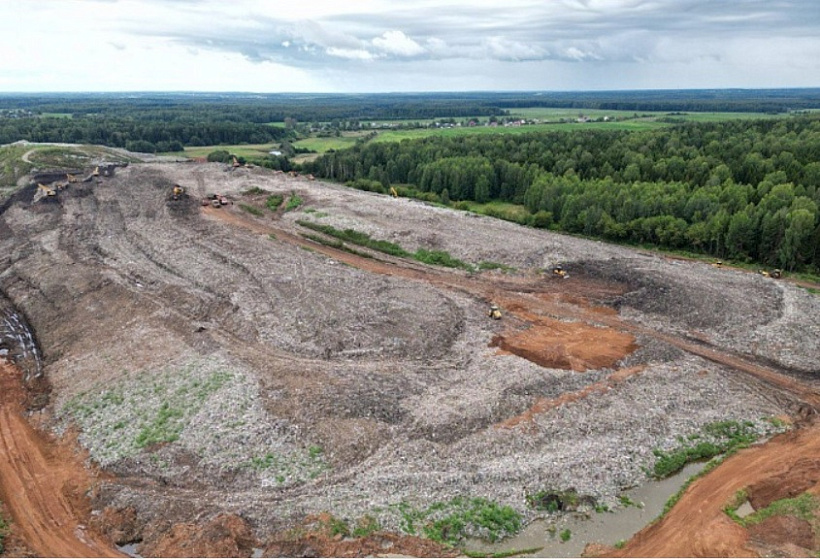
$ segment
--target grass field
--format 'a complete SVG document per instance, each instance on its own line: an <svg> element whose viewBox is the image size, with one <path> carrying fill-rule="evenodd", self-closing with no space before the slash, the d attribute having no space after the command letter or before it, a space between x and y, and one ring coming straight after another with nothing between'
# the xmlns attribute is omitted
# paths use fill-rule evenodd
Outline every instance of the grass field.
<svg viewBox="0 0 820 559"><path fill-rule="evenodd" d="M672 117L687 121L707 122L741 119L746 120L750 119L773 118L783 117L780 115L774 115L762 113L714 112L686 112L678 114L654 111L628 111L585 109L544 108L524 108L510 110L510 116L545 121L574 120L582 115L591 119L596 119L606 117L617 120L624 119L630 119L638 117L642 120L655 118Z"/></svg>
<svg viewBox="0 0 820 559"><path fill-rule="evenodd" d="M341 136L337 137L319 137L303 139L293 143L293 147L307 149L321 153L331 150L339 150L352 147L358 139L364 135L362 132L355 132L351 133L345 133Z"/></svg>
<svg viewBox="0 0 820 559"><path fill-rule="evenodd" d="M223 150L235 155L245 157L259 157L268 155L269 151L280 148L278 143L268 143L266 144L223 145L191 147L186 147L184 152L178 152L178 154L190 157L207 157L208 154L218 150Z"/></svg>

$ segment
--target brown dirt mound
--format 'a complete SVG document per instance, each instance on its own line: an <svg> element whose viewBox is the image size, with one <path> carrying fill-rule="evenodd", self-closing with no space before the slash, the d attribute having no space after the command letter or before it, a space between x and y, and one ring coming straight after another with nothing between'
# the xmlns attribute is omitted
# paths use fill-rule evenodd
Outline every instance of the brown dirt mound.
<svg viewBox="0 0 820 559"><path fill-rule="evenodd" d="M422 557L455 557L459 554L458 550L450 549L430 540L413 536L407 536L390 533L377 532L361 538L346 538L339 534L334 535L330 529L332 518L329 514L324 514L308 517L301 526L270 540L263 553L263 557L371 557L388 555L393 556Z"/></svg>
<svg viewBox="0 0 820 559"><path fill-rule="evenodd" d="M248 557L252 555L256 542L250 527L246 521L235 515L220 515L201 525L184 523L175 525L156 540L143 543L137 548L140 554L147 557Z"/></svg>
<svg viewBox="0 0 820 559"><path fill-rule="evenodd" d="M820 424L815 423L776 437L765 444L743 450L732 456L708 475L694 482L685 492L677 504L663 519L639 532L624 548L611 555L618 557L631 557L754 556L754 546L749 540L749 532L729 518L722 510L739 489L784 476L793 464L802 463L808 468L817 466L816 456L820 455ZM788 532L780 533L781 524L769 523L761 529L766 537L779 541L789 541Z"/></svg>
<svg viewBox="0 0 820 559"><path fill-rule="evenodd" d="M748 532L751 540L755 543L759 542L765 547L780 546L784 544L791 544L799 547L810 553L814 546L814 535L812 527L809 522L790 516L773 516L749 528Z"/></svg>
<svg viewBox="0 0 820 559"><path fill-rule="evenodd" d="M767 507L771 503L777 500L796 497L820 482L820 459L806 458L801 458L790 464L787 470L780 474L761 481L750 486L747 490L750 504L757 510Z"/></svg>
<svg viewBox="0 0 820 559"><path fill-rule="evenodd" d="M122 557L92 531L87 529L85 522L91 509L83 490L91 485L91 477L83 464L84 457L77 453L71 441L55 441L37 431L26 421L21 404L26 398L21 382L22 372L0 359L0 498L6 505L14 524L15 533L38 555L50 557Z"/></svg>
<svg viewBox="0 0 820 559"><path fill-rule="evenodd" d="M560 397L551 399L545 398L539 398L533 406L524 413L509 419L498 425L509 428L516 426L522 423L533 421L535 416L565 404L577 401L586 397L595 392L602 393L613 388L614 386L630 377L643 371L645 366L637 366L626 369L622 369L610 375L605 379L601 381L587 386L583 389L579 391L570 393L564 393Z"/></svg>

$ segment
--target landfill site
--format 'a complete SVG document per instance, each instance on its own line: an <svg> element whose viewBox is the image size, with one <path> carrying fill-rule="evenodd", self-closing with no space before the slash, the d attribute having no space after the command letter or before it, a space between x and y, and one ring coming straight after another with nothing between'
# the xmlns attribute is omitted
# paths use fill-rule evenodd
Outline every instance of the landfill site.
<svg viewBox="0 0 820 559"><path fill-rule="evenodd" d="M460 497L483 498L518 511L526 522L547 514L528 505L528 495L573 491L592 509L617 510L624 490L647 483L656 455L698 435L705 424L729 420L753 424L762 442L740 451L690 487L670 513L617 550L609 540L590 555L799 555L818 550L817 529L808 521L773 522L755 532L733 523L721 512L736 491L745 489L754 508L806 491L820 496L820 427L814 420L820 401L820 296L793 279L572 237L404 198L352 189L308 177L231 164L150 160L76 169L77 174L30 175L0 205L0 369L2 376L0 500L13 528L5 550L12 555L97 556L131 553L146 556L447 556L460 552L407 532L405 511ZM342 242L326 234L331 228L394 243L406 251L441 251L470 266L443 267ZM336 519L379 526L361 538L318 530Z"/></svg>

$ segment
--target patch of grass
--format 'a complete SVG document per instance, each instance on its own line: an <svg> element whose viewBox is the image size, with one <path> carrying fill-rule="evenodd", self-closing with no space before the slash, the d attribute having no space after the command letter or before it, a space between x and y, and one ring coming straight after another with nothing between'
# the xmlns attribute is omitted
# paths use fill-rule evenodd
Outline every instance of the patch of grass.
<svg viewBox="0 0 820 559"><path fill-rule="evenodd" d="M735 494L729 503L724 507L724 511L732 520L741 525L745 524L744 521L736 512L741 505L748 500L748 495L746 489L740 489Z"/></svg>
<svg viewBox="0 0 820 559"><path fill-rule="evenodd" d="M3 554L4 550L4 545L5 539L9 533L10 527L9 522L0 514L0 554Z"/></svg>
<svg viewBox="0 0 820 559"><path fill-rule="evenodd" d="M627 508L628 507L633 506L637 508L644 508L640 503L633 502L630 497L626 495L619 495L618 497L619 501L623 507Z"/></svg>
<svg viewBox="0 0 820 559"><path fill-rule="evenodd" d="M534 548L516 549L490 553L478 551L462 550L462 553L466 556L472 558L486 558L501 559L516 556L530 555L541 551L544 547L532 547Z"/></svg>
<svg viewBox="0 0 820 559"><path fill-rule="evenodd" d="M264 215L263 210L254 206L247 204L241 204L240 202L239 206L241 209L255 216L260 217Z"/></svg>
<svg viewBox="0 0 820 559"><path fill-rule="evenodd" d="M267 208L275 212L282 204L285 198L281 195L276 194L268 196L265 203Z"/></svg>
<svg viewBox="0 0 820 559"><path fill-rule="evenodd" d="M296 194L292 193L286 204L285 209L286 212L292 211L300 207L303 203L303 199Z"/></svg>
<svg viewBox="0 0 820 559"><path fill-rule="evenodd" d="M380 530L381 526L375 518L369 515L365 515L357 521L355 526L352 531L352 536L358 538L366 537Z"/></svg>
<svg viewBox="0 0 820 559"><path fill-rule="evenodd" d="M418 249L415 253L410 253L399 245L390 241L374 239L368 234L351 229L339 230L331 226L298 219L297 224L343 241L397 257L410 257L420 262L428 264L473 270L471 265L455 258L445 251L435 250ZM335 248L344 248L339 245Z"/></svg>
<svg viewBox="0 0 820 559"><path fill-rule="evenodd" d="M451 256L450 254L445 251L437 250L428 250L419 248L413 255L413 258L418 261L426 264L435 265L453 268L459 268L467 270L471 270L474 268L469 264Z"/></svg>
<svg viewBox="0 0 820 559"><path fill-rule="evenodd" d="M243 191L243 194L248 195L256 195L265 194L267 191L259 187L252 187Z"/></svg>
<svg viewBox="0 0 820 559"><path fill-rule="evenodd" d="M618 549L623 549L625 546L627 542L627 541L622 539L622 540L617 541L614 545L615 548Z"/></svg>
<svg viewBox="0 0 820 559"><path fill-rule="evenodd" d="M551 513L566 510L575 510L580 502L580 498L577 492L573 490L562 491L548 490L543 490L526 496L527 505L536 510L549 512Z"/></svg>
<svg viewBox="0 0 820 559"><path fill-rule="evenodd" d="M347 252L368 259L373 258L373 255L351 248L338 239L327 239L318 235L306 234L300 234L304 238L310 240L319 244Z"/></svg>
<svg viewBox="0 0 820 559"><path fill-rule="evenodd" d="M771 503L766 507L758 510L744 518L738 517L735 511L746 500L747 494L743 491L738 493L724 510L737 523L745 527L755 525L773 516L791 516L804 521L811 522L815 520L820 509L820 499L808 493L803 493L793 498L780 499Z"/></svg>
<svg viewBox="0 0 820 559"><path fill-rule="evenodd" d="M571 530L567 528L566 528L559 533L559 537L562 542L566 542L570 540L571 538Z"/></svg>
<svg viewBox="0 0 820 559"><path fill-rule="evenodd" d="M478 264L477 268L480 270L500 270L506 272L511 272L515 271L515 268L504 264L490 261L483 261Z"/></svg>
<svg viewBox="0 0 820 559"><path fill-rule="evenodd" d="M678 472L688 463L709 459L741 446L745 446L757 440L760 436L752 423L746 422L742 423L735 421L722 421L705 425L702 432L710 440L703 440L693 445L684 444L670 451L666 452L657 449L653 451L657 459L653 468L653 473L656 478L665 478Z"/></svg>
<svg viewBox="0 0 820 559"><path fill-rule="evenodd" d="M181 409L172 407L166 400L160 407L154 419L142 428L136 439L136 444L138 448L143 448L156 444L176 441L185 424L182 420L185 414Z"/></svg>
<svg viewBox="0 0 820 559"><path fill-rule="evenodd" d="M470 536L483 538L495 542L507 535L517 533L521 528L521 515L509 506L503 506L484 498L475 498L457 497L445 502L437 502L424 509L416 509L405 503L400 503L397 508L402 516L400 524L402 530L412 535L417 535L416 525L421 524L421 534L434 541L455 547L463 538Z"/></svg>
<svg viewBox="0 0 820 559"><path fill-rule="evenodd" d="M391 255L405 257L411 255L397 244L388 241L372 239L368 234L349 229L341 231L329 225L325 225L303 220L297 220L299 225L356 245L368 248Z"/></svg>

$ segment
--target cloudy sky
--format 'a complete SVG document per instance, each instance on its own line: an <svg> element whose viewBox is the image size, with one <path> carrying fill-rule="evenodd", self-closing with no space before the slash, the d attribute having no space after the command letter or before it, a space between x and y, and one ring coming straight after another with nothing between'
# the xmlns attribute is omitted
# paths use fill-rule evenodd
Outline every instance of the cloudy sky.
<svg viewBox="0 0 820 559"><path fill-rule="evenodd" d="M511 90L571 90L820 86L820 0L214 0L0 0L0 91L186 91L337 92Z"/></svg>

